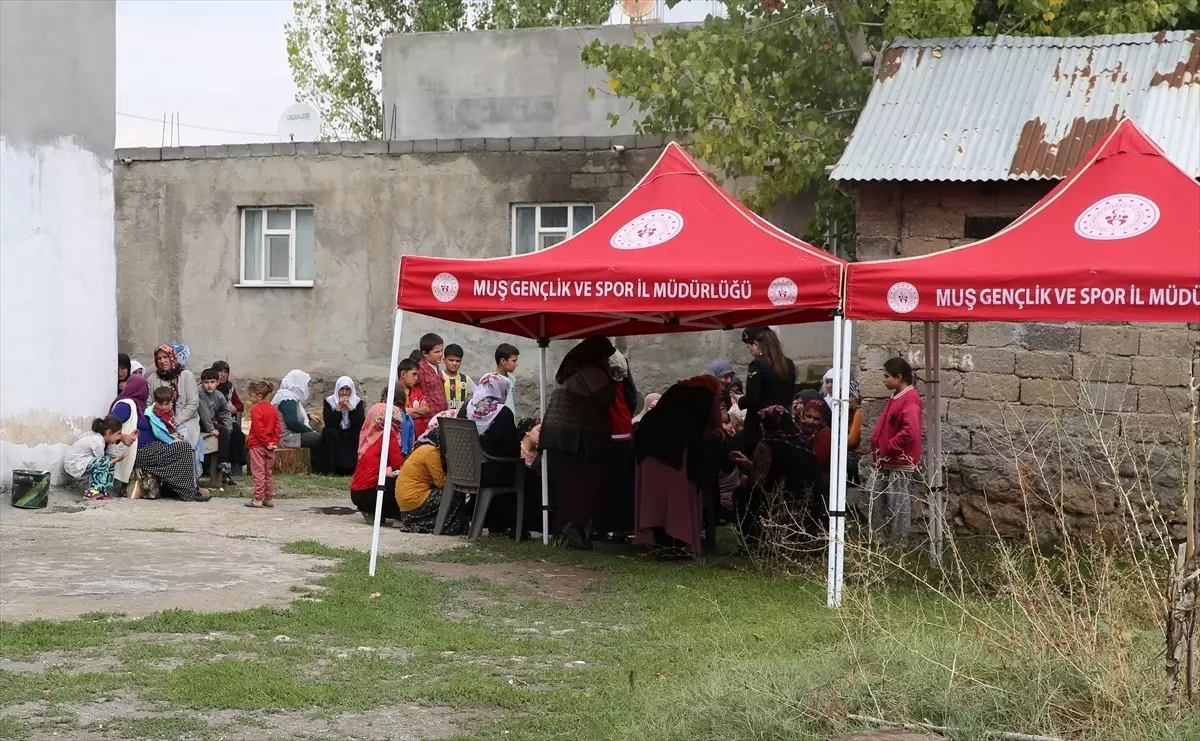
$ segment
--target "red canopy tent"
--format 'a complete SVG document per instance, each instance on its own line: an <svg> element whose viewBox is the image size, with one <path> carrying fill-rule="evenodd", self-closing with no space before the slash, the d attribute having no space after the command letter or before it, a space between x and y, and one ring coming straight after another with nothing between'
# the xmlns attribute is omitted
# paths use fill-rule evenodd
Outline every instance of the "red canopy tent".
<svg viewBox="0 0 1200 741"><path fill-rule="evenodd" d="M857 263L848 266L845 311L848 318L918 321L1200 321L1200 186L1174 164L1127 118L1055 189L1009 227L982 241L919 257Z"/></svg>
<svg viewBox="0 0 1200 741"><path fill-rule="evenodd" d="M485 259L456 259L409 255L401 257L388 406L390 416L404 311L539 340L541 348L541 409L545 408L545 348L550 340L727 329L768 324L791 324L835 319L835 356L843 345L839 307L845 261L789 235L746 208L707 177L696 161L676 143L670 143L650 170L627 195L583 231L551 248L523 255ZM377 506L370 572L374 574L381 508ZM377 497L382 497L385 470L381 461ZM543 466L543 504L548 493ZM547 529L544 506L543 533Z"/></svg>
<svg viewBox="0 0 1200 741"><path fill-rule="evenodd" d="M938 558L944 505L941 479L939 322L943 321L1078 322L1200 322L1200 186L1166 157L1162 150L1127 118L1086 156L1070 175L1016 221L993 236L971 244L923 256L852 264L848 266L844 310L848 319L877 319L926 322L925 355L932 391L932 431L933 551Z"/></svg>
<svg viewBox="0 0 1200 741"><path fill-rule="evenodd" d="M670 143L652 168L625 197L587 228L556 246L526 255L472 260L407 255L401 258L398 308L449 321L470 324L535 339L559 339L720 329L775 323L786 324L828 320L839 305L843 261L780 230L739 203L708 178L698 164L677 143Z"/></svg>

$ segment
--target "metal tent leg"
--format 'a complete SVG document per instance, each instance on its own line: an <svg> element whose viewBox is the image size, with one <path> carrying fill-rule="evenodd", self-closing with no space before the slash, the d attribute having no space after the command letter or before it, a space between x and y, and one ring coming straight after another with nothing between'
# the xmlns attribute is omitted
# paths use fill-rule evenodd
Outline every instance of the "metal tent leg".
<svg viewBox="0 0 1200 741"><path fill-rule="evenodd" d="M389 371L389 379L382 442L382 451L378 473L376 493L376 501L369 567L369 576L375 576L379 544L382 508L385 491L385 485L390 434L391 434L397 376L401 340L403 312L398 309L395 316L394 330Z"/></svg>

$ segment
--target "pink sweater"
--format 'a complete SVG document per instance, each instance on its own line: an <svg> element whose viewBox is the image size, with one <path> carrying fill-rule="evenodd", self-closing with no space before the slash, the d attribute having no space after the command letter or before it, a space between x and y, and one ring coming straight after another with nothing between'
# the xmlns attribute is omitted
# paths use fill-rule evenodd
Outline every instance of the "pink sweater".
<svg viewBox="0 0 1200 741"><path fill-rule="evenodd" d="M922 401L916 389L910 386L887 401L871 436L871 448L876 465L887 468L912 468L918 465L921 458L922 428Z"/></svg>

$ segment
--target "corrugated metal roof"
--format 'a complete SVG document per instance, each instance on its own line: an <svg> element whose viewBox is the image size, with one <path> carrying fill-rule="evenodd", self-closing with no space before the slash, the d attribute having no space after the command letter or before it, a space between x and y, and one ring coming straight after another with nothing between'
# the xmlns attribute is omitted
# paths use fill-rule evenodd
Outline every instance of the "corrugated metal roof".
<svg viewBox="0 0 1200 741"><path fill-rule="evenodd" d="M1071 38L1005 36L896 40L880 57L869 98L843 155L830 176L836 180L981 180L1046 179L1063 177L1122 117L1131 117L1180 167L1194 177L1200 176L1200 31L1167 32Z"/></svg>

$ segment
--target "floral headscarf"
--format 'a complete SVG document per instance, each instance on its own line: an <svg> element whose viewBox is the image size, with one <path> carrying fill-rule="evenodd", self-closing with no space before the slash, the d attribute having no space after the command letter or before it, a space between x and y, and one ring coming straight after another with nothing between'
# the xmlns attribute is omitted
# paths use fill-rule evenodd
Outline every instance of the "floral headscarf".
<svg viewBox="0 0 1200 741"><path fill-rule="evenodd" d="M455 417L457 413L453 410L445 410L438 413L431 418L426 429L416 441L414 448L424 445L432 445L436 447L440 447L440 430L439 419L445 417Z"/></svg>
<svg viewBox="0 0 1200 741"><path fill-rule="evenodd" d="M358 447L358 454L361 458L369 448L382 436L387 407L385 402L381 402L372 406L366 413L364 423L361 429ZM402 432L404 413L398 406L393 412L392 423L393 434L400 436Z"/></svg>
<svg viewBox="0 0 1200 741"><path fill-rule="evenodd" d="M801 433L788 409L780 405L774 405L763 409L760 413L760 422L764 441L775 440L798 446L801 442Z"/></svg>
<svg viewBox="0 0 1200 741"><path fill-rule="evenodd" d="M629 376L629 370L628 361L624 355L618 349L608 359L609 376L616 382L622 382Z"/></svg>
<svg viewBox="0 0 1200 741"><path fill-rule="evenodd" d="M168 383L172 394L172 407L175 408L178 402L179 391L178 387L180 375L185 368L187 359L190 355L190 350L180 342L171 342L159 346L154 353L155 373L160 380ZM158 362L160 354L168 358L172 367L166 371L159 369Z"/></svg>
<svg viewBox="0 0 1200 741"><path fill-rule="evenodd" d="M505 405L511 382L507 377L499 374L492 373L484 376L480 379L478 386L467 405L466 416L475 422L478 431L481 435L489 428ZM431 422L431 427L436 421L436 417Z"/></svg>

